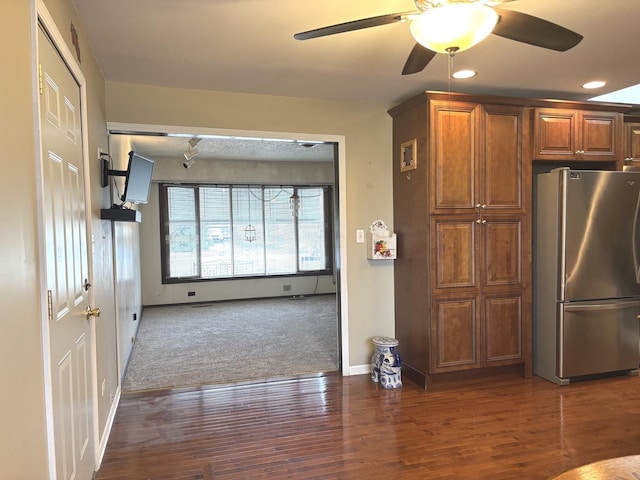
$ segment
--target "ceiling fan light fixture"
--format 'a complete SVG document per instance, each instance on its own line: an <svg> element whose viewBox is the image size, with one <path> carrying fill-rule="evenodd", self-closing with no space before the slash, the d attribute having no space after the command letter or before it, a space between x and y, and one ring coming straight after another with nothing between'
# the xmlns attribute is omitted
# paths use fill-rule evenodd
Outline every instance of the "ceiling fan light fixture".
<svg viewBox="0 0 640 480"><path fill-rule="evenodd" d="M495 10L485 5L476 3L451 3L429 9L423 12L410 23L410 30L416 41L428 49L440 53L449 53L453 51L463 51L472 47L488 36L492 31L497 23L499 16Z"/></svg>

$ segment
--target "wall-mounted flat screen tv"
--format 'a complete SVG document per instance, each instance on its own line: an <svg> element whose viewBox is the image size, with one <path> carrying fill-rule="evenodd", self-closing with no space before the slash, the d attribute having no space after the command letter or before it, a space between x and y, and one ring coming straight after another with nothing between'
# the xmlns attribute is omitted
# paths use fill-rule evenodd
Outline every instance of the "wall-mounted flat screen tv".
<svg viewBox="0 0 640 480"><path fill-rule="evenodd" d="M144 157L132 151L129 154L128 167L126 171L125 189L121 199L122 201L137 204L144 204L148 203L154 164L154 161Z"/></svg>

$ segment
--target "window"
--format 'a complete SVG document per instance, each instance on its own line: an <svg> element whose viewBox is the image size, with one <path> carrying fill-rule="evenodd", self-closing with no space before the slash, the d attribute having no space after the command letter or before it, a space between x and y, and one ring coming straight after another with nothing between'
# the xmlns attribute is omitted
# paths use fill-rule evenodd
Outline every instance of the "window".
<svg viewBox="0 0 640 480"><path fill-rule="evenodd" d="M160 189L160 213L162 245L162 267L163 283L186 281L285 275L326 273L332 269L332 224L331 220L332 186L194 185L161 184Z"/></svg>

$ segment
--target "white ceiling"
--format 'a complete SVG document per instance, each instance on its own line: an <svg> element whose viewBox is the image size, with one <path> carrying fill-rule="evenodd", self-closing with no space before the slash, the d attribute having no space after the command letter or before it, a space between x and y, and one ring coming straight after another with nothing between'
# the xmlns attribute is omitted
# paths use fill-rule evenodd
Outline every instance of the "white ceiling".
<svg viewBox="0 0 640 480"><path fill-rule="evenodd" d="M439 55L420 73L402 77L401 70L414 43L407 24L399 23L305 41L294 40L293 33L337 23L391 13L416 10L412 0L134 0L73 0L85 25L100 67L107 80L163 86L304 97L377 102L392 106L424 90L449 90L461 92L581 100L640 83L639 35L637 23L640 16L640 2L636 0L516 0L500 6L546 19L584 35L582 42L568 52L557 52L527 45L493 35L478 45L454 56L454 69L471 68L480 72L474 79L448 81L447 56ZM606 80L608 86L596 91L584 91L580 85L591 80Z"/></svg>

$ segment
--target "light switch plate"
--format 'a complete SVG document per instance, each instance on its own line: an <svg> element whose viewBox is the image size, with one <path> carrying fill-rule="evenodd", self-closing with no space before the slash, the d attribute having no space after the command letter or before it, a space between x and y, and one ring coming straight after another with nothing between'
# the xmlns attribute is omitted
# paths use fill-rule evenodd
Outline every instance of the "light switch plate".
<svg viewBox="0 0 640 480"><path fill-rule="evenodd" d="M364 230L359 229L357 230L356 231L356 242L359 243L365 243Z"/></svg>

